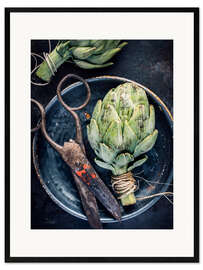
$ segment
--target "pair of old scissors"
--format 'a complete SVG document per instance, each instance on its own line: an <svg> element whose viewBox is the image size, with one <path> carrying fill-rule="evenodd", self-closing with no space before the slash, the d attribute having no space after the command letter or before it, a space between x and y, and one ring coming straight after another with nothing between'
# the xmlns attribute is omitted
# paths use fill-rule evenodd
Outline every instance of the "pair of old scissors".
<svg viewBox="0 0 203 270"><path fill-rule="evenodd" d="M44 108L37 100L31 99L38 107L40 111L41 115L41 120L40 124L37 128L41 127L42 132L44 136L53 148L60 154L62 158L71 169L72 173L80 195L83 207L88 219L89 224L94 228L102 228L99 216L97 203L95 197L100 201L103 205L117 220L121 220L121 214L119 205L117 201L110 191L100 178L88 160L86 156L85 149L82 136L82 132L80 123L80 119L75 111L79 110L85 107L88 103L90 99L91 95L90 87L86 81L82 78L76 75L72 74L67 74L59 83L57 89L57 96L59 101L67 111L71 113L74 118L76 126L76 136L75 140L71 139L62 146L53 141L46 131L45 112ZM87 90L87 96L85 102L81 105L77 107L71 107L66 104L63 100L61 94L61 89L64 82L69 78L73 78L77 79L82 82L85 86ZM33 132L36 128L32 130Z"/></svg>

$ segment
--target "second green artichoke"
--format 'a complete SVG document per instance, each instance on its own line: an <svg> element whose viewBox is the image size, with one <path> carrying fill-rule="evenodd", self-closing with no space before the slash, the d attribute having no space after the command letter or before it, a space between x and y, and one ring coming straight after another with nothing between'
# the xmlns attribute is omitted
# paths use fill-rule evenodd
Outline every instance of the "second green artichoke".
<svg viewBox="0 0 203 270"><path fill-rule="evenodd" d="M60 41L51 53L47 55L45 61L43 61L37 70L36 75L41 79L47 82L49 82L51 78L57 70L64 62L68 60L72 60L76 65L83 69L96 69L105 67L109 66L114 63L108 61L123 48L128 42L124 42L120 43L120 40L63 40L65 41Z"/></svg>
<svg viewBox="0 0 203 270"><path fill-rule="evenodd" d="M97 157L94 161L101 167L111 170L113 175L122 175L132 170L136 167L142 165L147 159L146 155L139 158L142 155L150 150L154 145L157 138L158 132L155 128L155 111L153 105L149 105L147 96L144 90L140 87L132 83L124 83L109 91L104 98L103 101L99 100L96 105L93 112L90 124L87 127L88 140ZM133 204L137 201L132 191L129 195L121 194L121 201L123 205L128 205Z"/></svg>

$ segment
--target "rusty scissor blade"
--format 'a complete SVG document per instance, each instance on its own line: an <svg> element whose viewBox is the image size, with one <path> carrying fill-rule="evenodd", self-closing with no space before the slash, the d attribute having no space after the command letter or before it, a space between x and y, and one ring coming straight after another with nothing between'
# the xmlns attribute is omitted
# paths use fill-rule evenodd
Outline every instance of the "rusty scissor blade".
<svg viewBox="0 0 203 270"><path fill-rule="evenodd" d="M98 206L94 195L86 186L76 175L72 170L72 174L76 183L81 200L83 207L89 223L92 228L98 229L102 229L103 227L100 221ZM82 142L82 134L79 141L79 143L81 148L84 154L86 154L85 148L83 143Z"/></svg>
<svg viewBox="0 0 203 270"><path fill-rule="evenodd" d="M78 177L76 174L72 173L77 187L78 189L83 207L89 223L92 228L97 229L102 229L103 227L100 221L99 214L99 213L96 200L94 195Z"/></svg>
<svg viewBox="0 0 203 270"><path fill-rule="evenodd" d="M83 168L78 170L78 169L74 171L75 173L82 182L85 183L88 188L103 205L114 217L115 219L120 220L121 218L121 214L120 207L117 201L108 188L100 178L97 174L96 172L90 164L86 165L86 167L83 166Z"/></svg>
<svg viewBox="0 0 203 270"><path fill-rule="evenodd" d="M80 145L73 140L69 140L69 142L65 142L63 147L58 150L65 162L70 166L72 170L78 177L89 189L95 196L103 205L117 220L121 220L121 211L119 205L117 201L108 188L100 178L88 160L82 149Z"/></svg>

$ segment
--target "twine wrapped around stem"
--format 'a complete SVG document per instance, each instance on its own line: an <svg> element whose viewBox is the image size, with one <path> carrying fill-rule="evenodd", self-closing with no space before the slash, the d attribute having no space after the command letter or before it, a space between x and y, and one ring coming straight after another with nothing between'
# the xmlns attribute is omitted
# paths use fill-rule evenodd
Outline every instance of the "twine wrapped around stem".
<svg viewBox="0 0 203 270"><path fill-rule="evenodd" d="M126 196L131 193L136 191L137 187L135 177L134 179L133 175L131 171L120 175L112 175L111 177L112 187L117 194L119 194L118 200Z"/></svg>
<svg viewBox="0 0 203 270"><path fill-rule="evenodd" d="M136 191L138 188L137 182L133 175L131 171L120 175L112 175L111 178L112 187L116 194L118 194L118 199L121 199L125 197L129 194ZM157 193L146 196L140 197L136 197L136 200L140 201L143 200L153 198L159 196L173 195L173 192L160 192L162 193Z"/></svg>
<svg viewBox="0 0 203 270"><path fill-rule="evenodd" d="M49 53L42 52L44 57L43 57L40 55L36 53L31 53L31 56L34 58L35 62L35 66L32 70L31 73L31 77L33 73L39 68L40 64L37 64L37 59L36 57L40 58L42 61L46 61L49 68L52 73L53 76L55 71L56 73L57 69L54 63L50 58L49 54L51 53L51 41L49 40L48 39ZM48 82L43 83L39 83L33 82L31 79L31 84L38 86L43 86L48 85ZM52 67L51 65L53 65L53 68ZM54 71L53 69L54 68Z"/></svg>

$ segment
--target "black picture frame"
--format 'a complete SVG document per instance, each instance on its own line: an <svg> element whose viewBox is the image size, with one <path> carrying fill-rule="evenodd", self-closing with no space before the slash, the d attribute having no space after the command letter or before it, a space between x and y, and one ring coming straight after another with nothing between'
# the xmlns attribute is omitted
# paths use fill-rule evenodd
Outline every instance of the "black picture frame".
<svg viewBox="0 0 203 270"><path fill-rule="evenodd" d="M108 263L119 262L123 263L142 262L199 262L199 8L20 8L10 7L5 9L5 262L73 262L82 263L89 262ZM160 12L162 13L167 12L194 13L194 177L195 181L194 186L194 257L12 257L10 254L10 13L24 12L26 13L35 12L127 12Z"/></svg>

